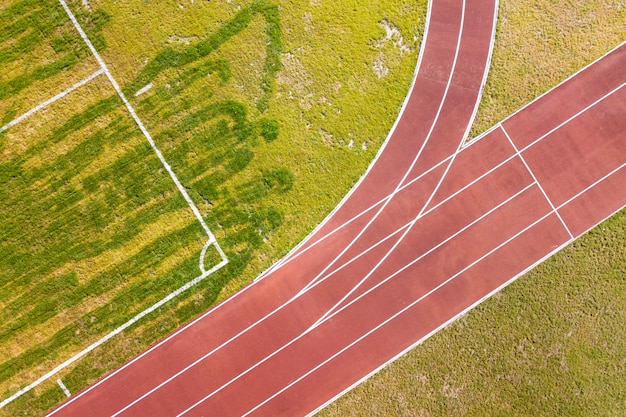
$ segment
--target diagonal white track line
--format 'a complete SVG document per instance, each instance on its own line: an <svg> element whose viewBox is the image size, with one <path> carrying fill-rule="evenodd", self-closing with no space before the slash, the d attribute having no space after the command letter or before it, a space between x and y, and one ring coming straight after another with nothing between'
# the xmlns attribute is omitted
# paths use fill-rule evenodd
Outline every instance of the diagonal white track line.
<svg viewBox="0 0 626 417"><path fill-rule="evenodd" d="M507 132L501 124L500 128L507 138L509 142L515 151L517 155L524 165L528 171L539 188L544 197L552 208L559 219L561 223L569 235L571 239L573 239L573 235L565 222L561 216L556 209L553 203L538 180L534 173L529 166L527 162L520 152L517 147L511 139Z"/></svg>
<svg viewBox="0 0 626 417"><path fill-rule="evenodd" d="M0 133L21 122L27 118L40 111L45 108L51 104L64 97L73 91L91 81L98 76L104 73L103 69L99 69L87 77L51 98L41 103L35 107L1 127L0 128Z"/></svg>
<svg viewBox="0 0 626 417"><path fill-rule="evenodd" d="M556 126L540 136L532 142L523 148L518 151L523 152L536 144L550 135L576 118L601 102L621 89L626 85L626 81L615 88L571 116ZM506 121L506 120L498 124L504 131L503 125Z"/></svg>

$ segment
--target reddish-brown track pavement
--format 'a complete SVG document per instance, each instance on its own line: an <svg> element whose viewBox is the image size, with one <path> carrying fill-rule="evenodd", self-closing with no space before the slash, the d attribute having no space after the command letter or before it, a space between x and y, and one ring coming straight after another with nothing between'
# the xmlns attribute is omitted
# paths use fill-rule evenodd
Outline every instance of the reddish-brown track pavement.
<svg viewBox="0 0 626 417"><path fill-rule="evenodd" d="M625 44L508 119L468 147L459 148L475 108L488 59L495 12L494 1L453 1L434 2L415 84L401 118L385 148L362 181L313 235L258 281L54 410L51 415L223 416L258 415L306 415L362 379L626 204L626 141L623 133L626 129L626 75L620 69L626 65Z"/></svg>

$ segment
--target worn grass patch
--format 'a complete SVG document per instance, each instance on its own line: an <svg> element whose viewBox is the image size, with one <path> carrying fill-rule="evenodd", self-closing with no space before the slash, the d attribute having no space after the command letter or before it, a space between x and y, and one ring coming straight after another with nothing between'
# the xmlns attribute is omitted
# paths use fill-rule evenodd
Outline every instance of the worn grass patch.
<svg viewBox="0 0 626 417"><path fill-rule="evenodd" d="M320 412L320 416L456 416L464 415L593 416L621 415L626 407L626 370L625 366L626 334L623 324L626 320L626 212L622 211L593 230L481 305ZM492 65L476 122L472 131L474 135L482 132L524 104L616 46L626 38L626 8L618 1L575 1L557 2L538 0L527 2L501 0L497 35Z"/></svg>

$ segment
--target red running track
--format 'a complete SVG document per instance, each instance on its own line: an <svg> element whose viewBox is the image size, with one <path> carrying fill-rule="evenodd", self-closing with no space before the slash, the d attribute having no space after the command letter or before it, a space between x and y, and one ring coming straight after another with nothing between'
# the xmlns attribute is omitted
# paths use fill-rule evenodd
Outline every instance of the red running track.
<svg viewBox="0 0 626 417"><path fill-rule="evenodd" d="M413 90L400 119L380 156L350 195L307 240L253 284L54 410L50 415L129 416L176 416L307 415L425 338L626 204L626 139L626 74L621 70L626 64L625 44L515 114L467 147L459 148L475 109L486 70L495 18L495 3L484 0L432 2L429 23Z"/></svg>

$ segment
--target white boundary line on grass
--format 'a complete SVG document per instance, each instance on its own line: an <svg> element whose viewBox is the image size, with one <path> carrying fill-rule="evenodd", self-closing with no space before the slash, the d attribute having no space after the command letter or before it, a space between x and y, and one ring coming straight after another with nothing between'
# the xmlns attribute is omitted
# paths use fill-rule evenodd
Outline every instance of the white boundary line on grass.
<svg viewBox="0 0 626 417"><path fill-rule="evenodd" d="M68 398L71 397L71 393L69 390L62 381L61 379L57 379L57 383L61 389Z"/></svg>
<svg viewBox="0 0 626 417"><path fill-rule="evenodd" d="M199 211L180 182L170 166L156 145L153 139L129 102L116 81L113 77L108 68L89 39L88 38L72 12L69 8L65 0L59 0L62 6L78 32L98 62L102 70L109 80L143 134L146 138L164 167L174 182L208 236L211 242L216 242L215 237L208 227ZM219 248L218 250L225 260L225 256ZM218 249L219 245L215 245Z"/></svg>
<svg viewBox="0 0 626 417"><path fill-rule="evenodd" d="M25 119L29 117L43 109L56 101L64 97L76 89L86 84L91 81L98 76L104 73L103 69L99 69L84 79L76 83L62 92L47 100L38 105L20 116L16 118L0 128L0 133L19 123Z"/></svg>
<svg viewBox="0 0 626 417"><path fill-rule="evenodd" d="M106 335L59 365L33 382L9 397L0 402L0 409L34 388L126 329L144 317L195 285L227 264L228 259L213 234L204 221L199 211L193 202L158 148L149 133L111 74L106 65L87 36L64 0L59 1L82 38L96 59L101 69L90 76L49 100L36 107L26 114L12 122L11 126L40 110L54 101L58 100L77 88L90 81L97 76L104 73L111 83L156 154L181 193L209 238L202 249L199 262L201 274L169 294L151 306L136 315L128 321ZM206 271L204 264L204 258L207 250L212 244L221 256L221 262Z"/></svg>

